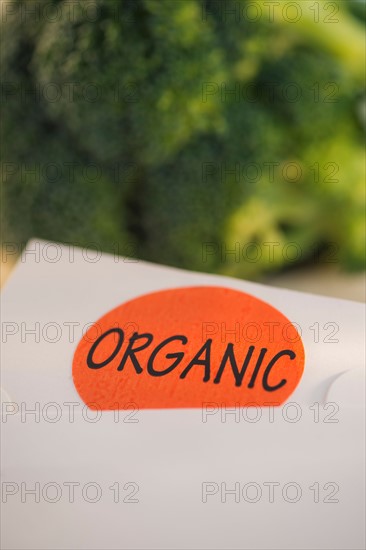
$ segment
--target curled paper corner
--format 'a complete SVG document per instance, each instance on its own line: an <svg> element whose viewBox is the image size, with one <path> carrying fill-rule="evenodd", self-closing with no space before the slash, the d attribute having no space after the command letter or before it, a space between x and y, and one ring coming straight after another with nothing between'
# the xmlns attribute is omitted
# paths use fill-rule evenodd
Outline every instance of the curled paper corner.
<svg viewBox="0 0 366 550"><path fill-rule="evenodd" d="M361 367L357 367L343 372L339 375L336 378L330 386L326 395L326 402L332 402L336 403L340 406L349 407L365 407L365 388L366 376L365 369Z"/></svg>
<svg viewBox="0 0 366 550"><path fill-rule="evenodd" d="M11 413L9 414L16 414L19 412L19 408L17 404L12 399L2 386L0 386L0 414L1 422L3 422L9 412Z"/></svg>
<svg viewBox="0 0 366 550"><path fill-rule="evenodd" d="M0 386L0 401L1 405L4 403L8 403L12 402L12 400L9 395L2 386L1 388Z"/></svg>

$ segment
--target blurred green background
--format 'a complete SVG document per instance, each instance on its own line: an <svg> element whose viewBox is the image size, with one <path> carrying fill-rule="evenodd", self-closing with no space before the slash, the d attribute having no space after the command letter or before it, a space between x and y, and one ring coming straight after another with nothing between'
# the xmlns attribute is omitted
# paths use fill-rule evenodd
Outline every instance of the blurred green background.
<svg viewBox="0 0 366 550"><path fill-rule="evenodd" d="M254 279L298 266L337 262L347 271L364 269L365 235L365 167L364 144L365 118L365 1L299 2L164 0L95 0L91 2L2 0L2 150L3 242L23 243L35 237L103 249L169 265Z"/></svg>

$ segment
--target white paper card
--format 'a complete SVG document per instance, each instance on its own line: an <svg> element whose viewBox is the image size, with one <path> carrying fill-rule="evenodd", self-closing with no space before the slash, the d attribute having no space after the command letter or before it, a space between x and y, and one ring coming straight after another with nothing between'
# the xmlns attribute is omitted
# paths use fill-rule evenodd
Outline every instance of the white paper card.
<svg viewBox="0 0 366 550"><path fill-rule="evenodd" d="M364 451L365 447L365 383L364 308L362 304L289 291L225 277L184 271L120 257L39 241L30 241L1 296L2 340L1 375L2 401L1 441L2 463L2 549L317 549L360 549L365 547ZM300 383L285 405L276 408L250 409L230 408L102 411L101 416L85 407L74 387L72 376L72 358L84 330L108 311L126 301L156 290L206 285L226 287L246 292L271 304L300 328L305 351L305 369Z"/></svg>

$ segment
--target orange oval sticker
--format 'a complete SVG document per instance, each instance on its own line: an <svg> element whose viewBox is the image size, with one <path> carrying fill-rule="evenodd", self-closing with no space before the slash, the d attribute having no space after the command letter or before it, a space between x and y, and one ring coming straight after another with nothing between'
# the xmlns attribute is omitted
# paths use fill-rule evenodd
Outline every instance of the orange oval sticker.
<svg viewBox="0 0 366 550"><path fill-rule="evenodd" d="M259 406L280 405L289 397L299 383L304 367L304 350L301 339L294 325L280 312L268 304L243 292L221 287L188 287L156 292L136 298L117 307L105 315L86 332L76 350L73 362L73 380L79 395L90 408L102 410L129 408L197 408L208 402L223 406Z"/></svg>

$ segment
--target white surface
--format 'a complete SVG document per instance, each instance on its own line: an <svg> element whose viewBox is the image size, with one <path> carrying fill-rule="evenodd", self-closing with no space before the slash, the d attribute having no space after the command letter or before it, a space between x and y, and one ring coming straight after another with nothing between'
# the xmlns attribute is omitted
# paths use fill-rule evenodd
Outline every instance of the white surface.
<svg viewBox="0 0 366 550"><path fill-rule="evenodd" d="M364 305L356 303L299 293L217 276L193 273L105 255L94 264L80 251L33 241L27 246L37 254L24 254L2 294L2 328L12 326L17 332L6 337L2 347L1 385L4 392L19 408L19 413L4 415L2 421L2 484L13 482L19 490L2 503L2 548L7 549L132 549L149 548L353 549L364 548L364 415L365 409L364 388ZM90 422L72 382L71 365L73 354L84 327L124 301L154 290L195 285L224 286L247 292L268 302L301 327L306 359L303 378L289 401L297 404L275 409L273 419L266 408L257 422L250 422L248 410L227 414L222 410L202 421L202 410L139 411L131 418L122 410L117 422L114 412L104 412L98 422ZM230 488L252 482L259 485L262 495L258 502L248 502L254 495L235 503L235 495L228 495L224 504L219 488L222 481ZM108 488L116 482L139 484L138 503L121 502L132 491L130 486L121 492L120 503L113 502L113 491ZM84 502L80 489L88 482L98 483L103 493L98 503ZM281 495L284 485L295 482L302 490L299 502L289 502ZM45 484L57 482L62 492L59 502L51 503L42 494ZM29 495L21 503L21 482L28 488L40 482L40 503ZM202 503L202 485L208 481L217 492ZM322 502L333 489L327 483L338 484L337 503ZM34 408L37 402L40 412L39 423L32 414L24 416L24 407ZM75 502L70 503L66 482L76 482ZM275 489L274 502L270 502L267 482L280 483ZM49 323L58 323L60 340L51 342L55 333ZM320 503L314 500L314 483L320 483ZM26 328L37 326L40 338L25 333ZM77 404L73 423L66 402ZM62 254L55 263L44 260L58 251ZM49 421L56 410L62 414L58 422ZM319 343L314 336L314 323L319 323ZM76 323L74 337L70 338L69 323ZM297 423L288 421L296 414L301 415ZM51 402L57 403L57 410L47 406ZM339 330L330 336L335 325Z"/></svg>

